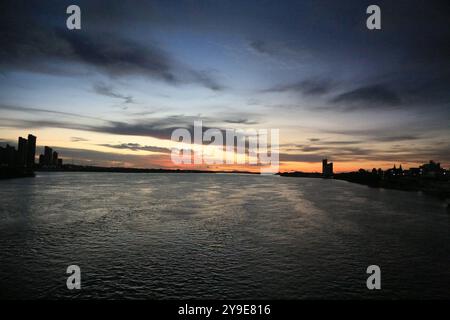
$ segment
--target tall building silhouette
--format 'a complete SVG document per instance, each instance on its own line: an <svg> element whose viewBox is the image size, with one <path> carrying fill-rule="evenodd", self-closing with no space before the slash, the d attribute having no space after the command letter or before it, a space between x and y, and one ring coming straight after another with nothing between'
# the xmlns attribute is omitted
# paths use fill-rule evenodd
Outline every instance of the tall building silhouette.
<svg viewBox="0 0 450 320"><path fill-rule="evenodd" d="M19 137L18 140L18 144L17 157L16 161L17 165L22 166L26 165L27 161L28 143L27 139L25 139L21 137Z"/></svg>
<svg viewBox="0 0 450 320"><path fill-rule="evenodd" d="M55 151L53 151L52 161L52 165L57 166L58 164L58 153Z"/></svg>
<svg viewBox="0 0 450 320"><path fill-rule="evenodd" d="M43 164L46 165L51 165L52 163L53 155L53 151L51 147L45 146L44 149L44 160Z"/></svg>
<svg viewBox="0 0 450 320"><path fill-rule="evenodd" d="M9 166L14 166L15 164L16 152L14 147L7 144L5 148L5 163Z"/></svg>
<svg viewBox="0 0 450 320"><path fill-rule="evenodd" d="M36 143L36 138L34 135L30 134L28 136L27 150L26 163L27 167L32 168L34 167L35 163Z"/></svg>
<svg viewBox="0 0 450 320"><path fill-rule="evenodd" d="M58 168L62 167L63 161L59 157L59 156L58 152L54 151L51 147L45 146L44 149L44 154L39 155L39 166L42 168L48 168L46 169L53 168Z"/></svg>
<svg viewBox="0 0 450 320"><path fill-rule="evenodd" d="M28 139L21 137L18 138L17 149L14 147L8 144L4 147L0 146L0 178L25 177L34 176L34 170L38 169L57 170L63 168L63 159L59 159L59 154L50 147L46 146L44 148L44 154L39 155L39 165L35 165L36 143L37 138L29 133Z"/></svg>
<svg viewBox="0 0 450 320"><path fill-rule="evenodd" d="M332 162L328 163L328 159L323 159L322 162L322 173L323 177L332 177L333 175L333 164Z"/></svg>

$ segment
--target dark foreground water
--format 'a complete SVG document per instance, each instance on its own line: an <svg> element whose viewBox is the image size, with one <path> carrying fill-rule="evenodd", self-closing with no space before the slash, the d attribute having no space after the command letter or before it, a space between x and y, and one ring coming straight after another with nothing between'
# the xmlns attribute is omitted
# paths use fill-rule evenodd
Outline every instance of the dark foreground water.
<svg viewBox="0 0 450 320"><path fill-rule="evenodd" d="M0 298L125 298L148 299L187 298L271 298L277 299L330 298L450 298L450 216L441 201L421 194L371 188L342 181L316 179L214 174L39 173L37 177L0 182ZM376 292L366 289L366 267L372 264L380 265L382 275L382 289ZM82 290L70 292L66 287L66 267L72 264L80 265Z"/></svg>

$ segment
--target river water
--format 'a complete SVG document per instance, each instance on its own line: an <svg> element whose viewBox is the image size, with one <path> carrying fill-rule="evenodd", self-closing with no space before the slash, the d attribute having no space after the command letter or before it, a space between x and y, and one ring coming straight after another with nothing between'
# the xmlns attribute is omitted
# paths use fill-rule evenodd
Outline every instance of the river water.
<svg viewBox="0 0 450 320"><path fill-rule="evenodd" d="M0 181L0 297L12 299L48 298L173 299L201 298L258 299L273 299L450 298L450 215L442 201L422 194L372 188L343 181L318 179L226 174L38 173L36 177ZM74 264L81 268L81 290L68 290L66 286L66 267ZM381 290L368 290L366 285L368 265L378 265L381 269Z"/></svg>

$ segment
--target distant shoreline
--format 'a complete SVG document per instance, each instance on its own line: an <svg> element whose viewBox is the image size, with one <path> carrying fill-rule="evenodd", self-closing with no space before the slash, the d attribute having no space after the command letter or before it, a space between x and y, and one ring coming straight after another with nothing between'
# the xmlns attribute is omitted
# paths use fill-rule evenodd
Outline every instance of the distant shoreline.
<svg viewBox="0 0 450 320"><path fill-rule="evenodd" d="M356 172L350 172L346 173L339 173L333 175L332 179L341 180L368 186L374 188L378 188L405 191L422 192L425 194L437 197L444 200L450 199L450 181L447 179L436 179L425 177L415 177L401 176L381 179L377 176L374 176L370 174L363 174ZM280 176L290 177L317 178L330 179L324 177L319 173L290 172L292 173L279 173Z"/></svg>
<svg viewBox="0 0 450 320"><path fill-rule="evenodd" d="M450 198L450 181L425 178L409 177L399 177L388 179L375 179L369 175L364 176L354 172L334 174L332 179L341 180L368 186L374 188L378 188L407 191L419 191L445 200ZM259 172L241 171L236 170L232 171L193 170L171 169L154 169L136 168L114 167L85 166L75 165L65 165L60 168L36 168L35 172L92 172L115 173L187 173L209 173L232 174L246 174L259 175ZM315 178L327 179L321 173L291 172L283 172L275 174L284 177ZM2 172L1 179L8 179L26 177L34 177L34 172L25 172L14 170L10 172Z"/></svg>
<svg viewBox="0 0 450 320"><path fill-rule="evenodd" d="M241 174L259 174L259 172L241 171L236 170L230 171L197 170L183 169L163 169L161 168L157 169L116 167L85 166L75 165L65 165L61 168L36 168L35 172L99 172L122 173L218 173Z"/></svg>

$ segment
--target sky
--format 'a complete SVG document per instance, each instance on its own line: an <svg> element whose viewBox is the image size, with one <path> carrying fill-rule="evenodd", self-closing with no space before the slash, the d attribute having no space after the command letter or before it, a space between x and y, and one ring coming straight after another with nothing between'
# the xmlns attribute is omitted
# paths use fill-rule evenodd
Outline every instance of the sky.
<svg viewBox="0 0 450 320"><path fill-rule="evenodd" d="M16 143L18 136L37 135L38 152L45 145L53 147L67 163L148 168L179 168L170 159L171 148L175 146L170 134L177 128L191 128L195 120L201 120L205 128L232 129L280 129L280 171L321 171L321 158L333 160L335 171L393 167L394 164L413 167L432 159L450 167L450 25L450 1L267 1L263 0L229 1L222 0L156 1L8 1L0 3L0 145ZM366 7L376 3L381 9L382 30L368 30ZM68 30L66 9L71 3L81 7L81 30ZM181 167L221 170L250 169L241 165L205 165Z"/></svg>

